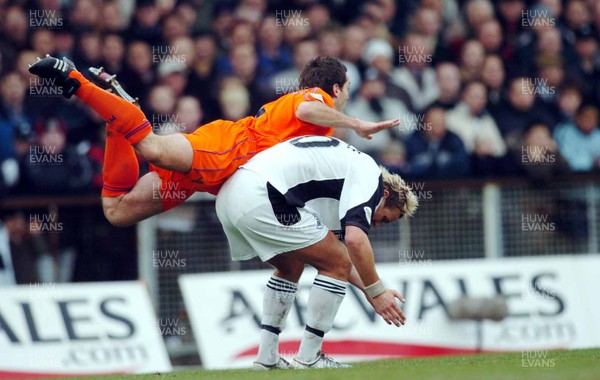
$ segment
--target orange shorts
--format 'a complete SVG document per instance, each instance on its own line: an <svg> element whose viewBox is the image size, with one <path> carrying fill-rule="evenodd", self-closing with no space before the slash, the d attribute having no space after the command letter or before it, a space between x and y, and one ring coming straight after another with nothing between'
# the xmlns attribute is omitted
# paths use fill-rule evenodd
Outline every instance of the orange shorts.
<svg viewBox="0 0 600 380"><path fill-rule="evenodd" d="M241 166L257 153L256 146L256 141L252 133L248 128L248 124L253 122L254 118L250 117L235 122L224 120L217 120L200 127L192 133L183 135L190 143L194 151L192 167L188 173L180 173L167 170L151 165L150 170L158 173L162 181L161 189L165 189L166 193L161 197L163 210L167 210L182 203L195 192L206 192L216 195L224 182ZM169 192L173 193L170 197Z"/></svg>

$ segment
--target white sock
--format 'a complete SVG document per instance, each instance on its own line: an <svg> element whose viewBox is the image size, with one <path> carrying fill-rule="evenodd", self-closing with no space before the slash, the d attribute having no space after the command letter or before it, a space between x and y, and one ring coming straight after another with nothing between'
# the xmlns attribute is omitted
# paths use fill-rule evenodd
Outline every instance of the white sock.
<svg viewBox="0 0 600 380"><path fill-rule="evenodd" d="M256 361L263 364L272 365L276 363L278 359L278 355L279 333L283 330L287 316L294 302L295 296L297 289L297 284L280 278L273 275L269 280L266 287L263 298L263 311L261 323L262 327L260 334L260 339L258 356Z"/></svg>
<svg viewBox="0 0 600 380"><path fill-rule="evenodd" d="M334 319L345 295L347 283L330 277L319 274L315 279L312 287L310 291L307 307L307 319L306 326L297 356L297 359L305 363L312 363L321 349L324 334L328 332L333 325Z"/></svg>

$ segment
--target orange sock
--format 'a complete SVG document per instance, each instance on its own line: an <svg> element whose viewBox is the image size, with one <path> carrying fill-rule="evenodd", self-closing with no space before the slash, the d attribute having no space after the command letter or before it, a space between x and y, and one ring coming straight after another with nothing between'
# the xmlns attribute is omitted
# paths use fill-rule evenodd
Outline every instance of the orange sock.
<svg viewBox="0 0 600 380"><path fill-rule="evenodd" d="M120 195L128 193L135 185L139 176L139 166L136 155L132 146L122 135L107 128L107 133L103 171L103 178L104 182L102 192L102 197L116 197Z"/></svg>
<svg viewBox="0 0 600 380"><path fill-rule="evenodd" d="M110 128L112 128L123 135L131 144L135 145L144 138L151 132L151 126L143 112L132 103L98 87L85 78L80 72L74 70L69 73L69 76L76 79L81 83L81 87L77 90L76 94L80 99L91 107L106 121Z"/></svg>

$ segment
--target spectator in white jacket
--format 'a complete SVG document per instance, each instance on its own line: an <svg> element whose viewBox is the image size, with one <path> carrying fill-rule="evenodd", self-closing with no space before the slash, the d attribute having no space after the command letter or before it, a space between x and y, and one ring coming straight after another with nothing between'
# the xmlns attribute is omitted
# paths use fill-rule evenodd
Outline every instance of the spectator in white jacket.
<svg viewBox="0 0 600 380"><path fill-rule="evenodd" d="M487 89L481 81L473 81L464 86L462 97L462 101L453 109L447 113L446 121L449 130L457 134L463 142L468 153L472 156L473 168L478 174L487 175L499 174L501 170L501 158L505 156L507 149L504 141L493 118L487 111Z"/></svg>
<svg viewBox="0 0 600 380"><path fill-rule="evenodd" d="M361 138L354 138L353 133L349 133L341 137L350 144L362 151L374 155L388 144L390 140L407 137L417 126L418 118L408 110L408 108L399 100L386 95L386 84L384 80L377 76L367 76L360 87L358 96L347 104L346 109L347 115L353 117L360 118L374 122L398 118L400 119L400 125L393 129L382 131L372 136L373 138L369 140Z"/></svg>
<svg viewBox="0 0 600 380"><path fill-rule="evenodd" d="M409 95L413 108L413 112L418 113L422 112L438 98L439 94L439 89L437 85L435 70L431 67L432 59L432 51L425 36L419 34L409 33L405 38L404 42L399 48L399 60L402 67L395 70L392 75L393 83L406 91Z"/></svg>

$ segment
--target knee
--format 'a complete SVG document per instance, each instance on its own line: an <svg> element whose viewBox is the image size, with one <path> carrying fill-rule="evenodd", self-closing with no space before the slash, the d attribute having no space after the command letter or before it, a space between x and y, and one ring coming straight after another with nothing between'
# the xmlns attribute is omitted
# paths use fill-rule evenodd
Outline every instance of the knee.
<svg viewBox="0 0 600 380"><path fill-rule="evenodd" d="M321 268L318 268L320 273L323 273L343 281L347 281L349 277L352 266L352 262L349 256L346 252L340 252L340 254L331 257L327 264L322 266Z"/></svg>
<svg viewBox="0 0 600 380"><path fill-rule="evenodd" d="M276 267L275 276L285 279L289 281L297 283L302 275L304 268L304 263L297 261L292 261L294 262L288 261L290 262L280 262Z"/></svg>
<svg viewBox="0 0 600 380"><path fill-rule="evenodd" d="M348 254L340 255L340 258L336 261L334 273L339 277L337 278L347 281L349 277L352 267L352 262Z"/></svg>
<svg viewBox="0 0 600 380"><path fill-rule="evenodd" d="M103 204L103 208L104 214L106 218L110 224L116 227L127 227L131 225L131 221L127 220L126 214L120 210L119 204Z"/></svg>

